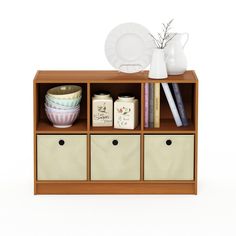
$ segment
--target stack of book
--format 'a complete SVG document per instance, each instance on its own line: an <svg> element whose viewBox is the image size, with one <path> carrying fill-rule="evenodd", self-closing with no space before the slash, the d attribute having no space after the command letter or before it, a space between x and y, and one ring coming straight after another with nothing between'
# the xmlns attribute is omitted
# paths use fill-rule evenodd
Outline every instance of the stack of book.
<svg viewBox="0 0 236 236"><path fill-rule="evenodd" d="M160 97L160 83L145 83L145 92L144 90L145 96L145 128L159 128L160 126L160 104L161 106ZM178 83L172 83L172 85L174 97L173 96L168 83L161 83L163 89L169 105L171 111L177 127L184 126L188 126L188 122L181 94Z"/></svg>

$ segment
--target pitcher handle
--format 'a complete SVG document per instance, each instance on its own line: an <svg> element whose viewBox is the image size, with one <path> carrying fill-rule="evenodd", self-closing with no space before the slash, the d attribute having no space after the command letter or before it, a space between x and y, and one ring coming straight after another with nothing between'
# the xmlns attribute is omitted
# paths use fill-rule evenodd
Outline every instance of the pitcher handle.
<svg viewBox="0 0 236 236"><path fill-rule="evenodd" d="M182 47L183 49L186 45L189 39L189 34L186 32L181 34L186 36L185 42L184 42Z"/></svg>

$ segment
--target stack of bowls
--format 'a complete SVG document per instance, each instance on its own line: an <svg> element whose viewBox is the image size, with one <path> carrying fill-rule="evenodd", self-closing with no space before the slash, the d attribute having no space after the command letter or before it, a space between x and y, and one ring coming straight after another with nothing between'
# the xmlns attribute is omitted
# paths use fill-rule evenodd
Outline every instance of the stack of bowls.
<svg viewBox="0 0 236 236"><path fill-rule="evenodd" d="M64 86L60 86L52 88L48 90L46 95L45 96L45 108L46 114L48 118L53 124L54 127L61 128L67 128L72 126L72 125L78 117L80 110L80 104L82 96L82 89L80 86L72 85L62 85Z"/></svg>

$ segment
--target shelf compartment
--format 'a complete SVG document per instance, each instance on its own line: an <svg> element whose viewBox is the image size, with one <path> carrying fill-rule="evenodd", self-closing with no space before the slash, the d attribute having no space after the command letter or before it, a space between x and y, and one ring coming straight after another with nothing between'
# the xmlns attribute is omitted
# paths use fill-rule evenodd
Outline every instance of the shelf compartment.
<svg viewBox="0 0 236 236"><path fill-rule="evenodd" d="M94 131L99 130L100 126L98 129L94 127L92 127L92 98L94 94L98 91L104 90L109 92L110 93L112 98L114 103L118 98L118 95L123 94L125 93L134 95L137 100L138 98L138 122L140 126L137 126L140 128L138 128L140 131L141 127L141 101L141 83L121 83L117 84L107 83L91 83L90 86L90 121L91 131ZM114 129L112 127L108 127L104 129L108 131ZM115 129L115 131L119 129ZM137 129L136 127L135 131Z"/></svg>
<svg viewBox="0 0 236 236"><path fill-rule="evenodd" d="M87 168L86 164L87 160L87 152L86 148L87 144L87 136L84 134L75 135L67 134L61 134L53 135L43 134L41 135L37 135L37 179L40 180L87 180Z"/></svg>
<svg viewBox="0 0 236 236"><path fill-rule="evenodd" d="M176 134L180 133L180 134L184 133L188 134L194 134L195 132L195 128L193 123L190 119L189 121L189 125L187 126L177 127L174 120L172 119L162 119L160 122L160 128L144 128L144 133L172 133Z"/></svg>
<svg viewBox="0 0 236 236"><path fill-rule="evenodd" d="M144 166L144 180L194 180L194 134L183 135L161 134L156 135L150 134L146 134L144 137L144 155L145 159Z"/></svg>
<svg viewBox="0 0 236 236"><path fill-rule="evenodd" d="M140 180L140 135L120 135L114 134L106 135L108 134L102 135L91 135L91 180Z"/></svg>
<svg viewBox="0 0 236 236"><path fill-rule="evenodd" d="M62 129L54 128L48 119L46 115L45 108L45 96L47 92L49 89L54 87L69 84L67 83L45 83L41 84L36 84L36 95L35 93L36 99L36 104L35 104L37 108L36 115L37 113L36 120L36 131L41 131L60 133L77 130L78 131L85 131L84 123L86 122L86 123L86 127L87 125L86 119L87 121L87 84L83 83L73 83L74 85L78 85L82 87L82 99L80 105L80 111L78 120L76 121L72 127L66 129Z"/></svg>
<svg viewBox="0 0 236 236"><path fill-rule="evenodd" d="M184 106L186 113L187 118L189 122L189 125L185 127L184 126L178 127L176 126L171 110L164 92L162 87L161 85L160 96L160 128L145 128L144 126L144 131L153 132L165 131L168 133L169 131L178 132L194 132L195 130L195 119L196 107L197 105L195 99L195 92L196 84L194 83L179 83L179 88L181 93ZM170 87L173 98L175 99L171 83L169 83L169 87ZM144 113L146 112L143 112L143 119L144 117ZM144 101L143 101L143 107L144 105ZM144 95L143 98L144 100Z"/></svg>
<svg viewBox="0 0 236 236"><path fill-rule="evenodd" d="M80 119L75 122L71 127L67 128L56 128L46 119L41 119L43 120L39 120L36 131L37 134L57 134L61 133L68 134L72 134L87 133L87 121L84 119Z"/></svg>

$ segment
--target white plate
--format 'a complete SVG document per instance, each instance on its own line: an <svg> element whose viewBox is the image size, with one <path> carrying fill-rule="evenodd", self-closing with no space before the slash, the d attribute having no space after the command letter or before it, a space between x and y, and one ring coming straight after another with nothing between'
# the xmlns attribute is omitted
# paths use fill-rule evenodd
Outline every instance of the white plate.
<svg viewBox="0 0 236 236"><path fill-rule="evenodd" d="M108 60L111 65L120 71L128 73L133 73L141 71L147 67L150 63L153 50L155 46L154 42L152 38L149 34L149 32L146 28L139 24L133 23L125 23L118 26L111 31L108 36L105 43L105 53Z"/></svg>

